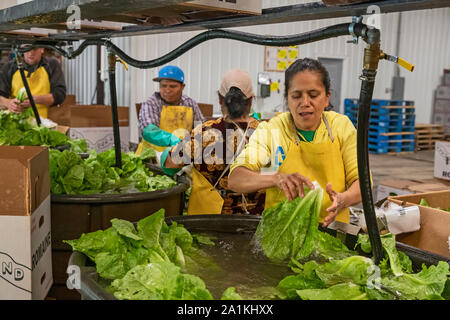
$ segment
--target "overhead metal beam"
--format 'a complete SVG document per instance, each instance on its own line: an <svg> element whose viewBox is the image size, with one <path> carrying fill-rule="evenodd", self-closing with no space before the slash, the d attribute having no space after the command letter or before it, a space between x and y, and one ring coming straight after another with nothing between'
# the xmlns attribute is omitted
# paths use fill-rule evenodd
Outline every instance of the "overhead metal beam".
<svg viewBox="0 0 450 320"><path fill-rule="evenodd" d="M145 10L172 5L189 1L187 0L36 0L0 10L0 31L10 31L20 29L27 29L33 27L44 27L57 23L65 23L72 14L72 12L67 13L67 9L72 5L78 6L80 10L81 19L94 19L103 16L111 15L133 11Z"/></svg>
<svg viewBox="0 0 450 320"><path fill-rule="evenodd" d="M61 39L79 39L120 37L138 35L144 35L168 33L192 31L201 31L208 29L239 27L268 24L283 23L344 17L359 16L371 14L368 10L368 6L378 6L380 9L380 13L387 13L439 8L446 7L450 7L450 0L388 0L386 1L375 1L343 6L325 6L322 1L303 4L264 9L261 15L244 15L240 16L198 21L199 22L188 22L171 26L126 26L120 31L109 31L86 34L88 33L60 34L51 36Z"/></svg>

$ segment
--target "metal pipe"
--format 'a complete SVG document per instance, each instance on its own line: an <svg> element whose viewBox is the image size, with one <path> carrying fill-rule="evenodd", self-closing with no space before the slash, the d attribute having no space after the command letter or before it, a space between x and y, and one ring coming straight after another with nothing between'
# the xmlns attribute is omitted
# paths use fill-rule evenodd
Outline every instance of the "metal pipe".
<svg viewBox="0 0 450 320"><path fill-rule="evenodd" d="M301 34L286 36L264 36L248 33L236 31L214 30L209 30L198 35L187 41L172 51L159 58L147 61L139 61L130 57L114 45L110 46L114 53L128 64L143 69L157 67L165 64L177 58L187 51L200 44L208 40L220 38L235 40L253 44L272 46L286 46L304 44L330 38L349 34L350 25L354 25L355 33L365 38L366 36L367 27L363 24L358 24L344 23Z"/></svg>
<svg viewBox="0 0 450 320"><path fill-rule="evenodd" d="M376 219L376 215L373 203L372 189L370 177L368 149L368 137L370 114L370 110L375 82L376 72L380 55L380 42L367 45L364 51L364 66L361 78L362 81L361 86L358 112L357 143L357 156L359 180L365 219L372 248L373 257L376 264L379 264L384 255Z"/></svg>
<svg viewBox="0 0 450 320"><path fill-rule="evenodd" d="M26 91L27 92L27 96L30 102L31 107L35 116L36 122L39 127L41 124L41 120L33 97L25 74L24 69L23 63L22 54L16 51L15 57L16 59L17 64L21 77L23 83Z"/></svg>
<svg viewBox="0 0 450 320"><path fill-rule="evenodd" d="M115 153L116 163L116 167L122 168L121 147L120 134L118 117L117 104L117 96L116 87L115 72L116 68L115 67L117 60L115 55L113 52L109 52L108 55L109 68L108 69L109 78L110 94L111 104L112 118L113 130Z"/></svg>

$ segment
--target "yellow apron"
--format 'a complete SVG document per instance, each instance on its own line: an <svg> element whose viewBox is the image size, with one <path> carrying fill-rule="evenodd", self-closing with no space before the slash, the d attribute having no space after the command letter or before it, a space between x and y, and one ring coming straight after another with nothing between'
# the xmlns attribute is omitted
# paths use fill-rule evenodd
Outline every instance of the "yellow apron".
<svg viewBox="0 0 450 320"><path fill-rule="evenodd" d="M213 186L199 171L194 168L192 170L192 188L189 200L188 211L188 215L195 214L221 214L224 202L224 200L216 188L216 187L220 180L228 170L233 162L234 158L233 158L224 170L216 182ZM242 134L242 138L236 152L236 156L242 151L249 126L248 125L246 131ZM246 211L247 213L245 196L242 193L242 201L245 213ZM233 122L239 130L240 128L237 124Z"/></svg>
<svg viewBox="0 0 450 320"><path fill-rule="evenodd" d="M193 110L191 107L183 106L163 106L160 118L160 123L159 128L165 131L169 132L182 139L183 139L187 131L190 133L193 128ZM160 152L164 151L167 146L158 146L151 143L143 139L139 145L135 153L140 155L144 148L150 148Z"/></svg>
<svg viewBox="0 0 450 320"><path fill-rule="evenodd" d="M323 143L316 144L305 142L300 142L295 131L296 140L291 145L284 161L277 171L288 174L298 172L312 181L317 181L324 190L324 195L320 215L320 221L323 222L323 220L328 214L326 210L332 203L326 190L327 183L331 183L333 189L337 192L344 192L346 188L345 171L339 144L338 140L333 137L331 130L325 117L322 117L327 128L330 139ZM269 208L286 199L284 191L275 186L266 190L266 197L265 208ZM347 208L338 213L336 220L347 223L349 223L349 209Z"/></svg>
<svg viewBox="0 0 450 320"><path fill-rule="evenodd" d="M221 214L224 200L217 190L199 171L192 167L192 188L191 193L189 198L188 213L189 215L196 214Z"/></svg>
<svg viewBox="0 0 450 320"><path fill-rule="evenodd" d="M49 76L43 65L35 71L31 73L30 77L28 77L28 71L24 70L25 75L30 88L30 90L33 96L45 95L50 93L50 81ZM24 86L19 69L14 74L12 78L11 89L11 94L10 98L14 98L22 87ZM48 106L40 104L36 105L40 117L48 118Z"/></svg>

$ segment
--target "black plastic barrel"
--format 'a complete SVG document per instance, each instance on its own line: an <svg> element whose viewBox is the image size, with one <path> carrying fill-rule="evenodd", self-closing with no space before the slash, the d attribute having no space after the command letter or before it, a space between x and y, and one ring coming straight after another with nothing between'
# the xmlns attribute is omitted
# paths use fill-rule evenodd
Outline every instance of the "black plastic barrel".
<svg viewBox="0 0 450 320"><path fill-rule="evenodd" d="M235 234L242 233L254 233L261 218L260 216L246 215L192 215L190 216L166 217L166 221L169 225L173 220L183 225L192 233L206 233L210 232L231 233ZM117 300L114 296L106 291L98 282L98 275L94 263L85 255L79 252L72 252L69 262L69 267L73 270L79 270L80 289L76 289L80 294L82 300ZM435 265L440 261L445 261L450 264L450 260L442 256L397 242L396 244L397 250L404 252L411 260L414 273L420 271L423 263L427 266ZM357 236L346 234L344 243L350 248L353 248L357 240ZM320 226L319 229L334 236L336 235L336 231L326 228ZM366 254L359 252L362 256Z"/></svg>
<svg viewBox="0 0 450 320"><path fill-rule="evenodd" d="M67 275L66 271L69 259L72 253L72 248L61 241L79 238L82 234L105 229L111 226L110 219L117 218L132 221L137 221L164 207L166 216L181 216L184 208L185 198L184 194L190 183L185 176L176 176L177 185L169 189L156 191L122 194L63 195L51 195L51 222L52 244L52 261L54 284L48 296L57 299L80 299L76 292L67 290L66 285ZM164 175L163 171L155 166L147 165L155 174Z"/></svg>

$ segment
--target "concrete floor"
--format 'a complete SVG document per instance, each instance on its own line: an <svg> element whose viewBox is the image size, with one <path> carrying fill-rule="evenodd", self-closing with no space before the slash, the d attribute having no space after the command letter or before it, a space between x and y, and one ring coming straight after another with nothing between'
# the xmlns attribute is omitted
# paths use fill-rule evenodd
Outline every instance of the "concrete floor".
<svg viewBox="0 0 450 320"><path fill-rule="evenodd" d="M374 189L375 190L380 181L387 179L432 179L434 174L434 150L423 150L412 153L396 154L369 154L369 164L373 179Z"/></svg>
<svg viewBox="0 0 450 320"><path fill-rule="evenodd" d="M384 180L399 180L403 179L407 180L430 179L434 179L434 150L424 150L411 153L385 154L369 154L369 165L372 173L373 185L372 191L374 201L377 202L377 192L379 183ZM362 209L362 203L352 206L352 207Z"/></svg>

